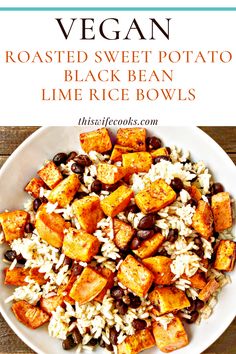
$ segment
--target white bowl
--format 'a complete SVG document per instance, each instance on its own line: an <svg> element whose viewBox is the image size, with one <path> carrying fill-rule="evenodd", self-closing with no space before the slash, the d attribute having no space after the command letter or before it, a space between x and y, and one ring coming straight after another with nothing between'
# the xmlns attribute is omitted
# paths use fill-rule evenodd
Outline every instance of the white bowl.
<svg viewBox="0 0 236 354"><path fill-rule="evenodd" d="M68 152L73 150L77 150L79 146L79 133L94 129L94 127L46 127L38 130L25 141L11 156L0 171L0 183L1 189L0 210L21 208L24 201L28 198L23 189L29 179L34 176L36 172L45 160L52 158L55 153L62 151ZM207 135L199 129L195 127L147 127L149 134L155 135L161 138L164 142L166 146L176 145L191 152L191 156L195 161L199 160L203 160L210 169L214 176L215 180L222 183L232 196L236 197L236 169L234 164L223 150ZM193 325L188 327L190 342L188 346L177 351L178 354L199 354L212 344L224 331L229 325L234 318L236 313L235 301L236 287L236 272L231 273L232 283L223 288L213 314L208 320L202 321L199 326ZM22 340L37 353L52 354L50 353L65 354L65 351L61 347L61 342L48 336L46 326L33 331L29 329L17 321L11 311L11 304L5 304L4 300L12 294L13 288L2 285L0 295L0 309L3 316L9 325ZM144 352L146 354L154 354L159 352L157 348L153 348ZM1 285L3 281L2 271L5 265L2 261L0 265L1 273ZM103 349L97 349L94 353L99 354L104 353ZM115 135L116 129L111 127L110 131ZM0 250L3 256L4 248L2 245Z"/></svg>

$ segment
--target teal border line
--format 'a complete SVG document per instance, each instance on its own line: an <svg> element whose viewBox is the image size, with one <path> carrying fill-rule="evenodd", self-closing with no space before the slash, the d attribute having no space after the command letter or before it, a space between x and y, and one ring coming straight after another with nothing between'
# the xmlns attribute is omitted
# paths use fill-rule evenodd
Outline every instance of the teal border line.
<svg viewBox="0 0 236 354"><path fill-rule="evenodd" d="M236 11L236 7L0 7L1 12L15 12L19 11L21 12L26 11L26 12L30 11L37 12L49 11L47 12L56 11L96 11L100 12L105 11L114 11L118 12L125 11L129 12L133 11L137 12L142 11L179 11L177 12L184 11L212 11L216 12L225 11Z"/></svg>

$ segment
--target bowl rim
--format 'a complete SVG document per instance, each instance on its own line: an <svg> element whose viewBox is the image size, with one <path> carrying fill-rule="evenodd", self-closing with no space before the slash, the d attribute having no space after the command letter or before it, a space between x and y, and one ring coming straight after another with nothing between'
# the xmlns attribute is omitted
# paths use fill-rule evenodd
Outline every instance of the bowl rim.
<svg viewBox="0 0 236 354"><path fill-rule="evenodd" d="M60 126L43 126L38 129L28 136L13 152L7 159L3 165L0 170L0 180L5 171L18 154L20 154L31 142L33 140L39 136L43 135L46 130L56 128L63 128ZM4 308L5 306L0 303L0 312L7 323L17 336L30 348L39 354L48 354L43 351L28 338L15 324L15 321L11 320ZM206 144L210 144L217 149L218 153L227 160L227 163L231 165L232 168L236 168L236 167L233 161L219 144L205 132L196 126L182 126L182 128L187 129L192 132L194 131ZM236 308L235 311L231 311L231 313L227 315L227 319L221 322L218 327L215 331L211 333L210 339L205 339L203 344L199 344L199 349L203 351L207 349L211 345L220 337L229 326L234 319L236 315ZM119 126L110 126L106 128L117 129L119 129ZM180 126L169 126L171 129L176 128L180 129ZM101 126L96 126L95 129L101 128ZM156 127L151 127L150 125L150 129L155 129ZM70 127L72 126L64 126L64 128ZM89 126L84 126L85 130ZM88 130L92 130L90 125ZM147 129L149 128L148 126L143 126ZM166 126L159 126L162 127L168 127ZM73 126L76 128L77 126Z"/></svg>

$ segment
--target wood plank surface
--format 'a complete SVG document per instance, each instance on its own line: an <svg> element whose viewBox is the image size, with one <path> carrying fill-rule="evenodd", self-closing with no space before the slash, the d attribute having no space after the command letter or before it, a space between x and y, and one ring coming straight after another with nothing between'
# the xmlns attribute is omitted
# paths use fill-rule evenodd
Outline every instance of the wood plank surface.
<svg viewBox="0 0 236 354"><path fill-rule="evenodd" d="M39 127L27 127L23 126L19 127L6 127L0 126L0 165L1 167L10 155L17 147L22 142ZM236 165L236 127L202 127L200 128L213 138L228 154ZM5 322L0 314L0 354L10 353L15 354L21 353L24 354L33 353L33 351L26 346L14 333ZM236 318L233 322L220 338L210 347L201 354L236 354Z"/></svg>

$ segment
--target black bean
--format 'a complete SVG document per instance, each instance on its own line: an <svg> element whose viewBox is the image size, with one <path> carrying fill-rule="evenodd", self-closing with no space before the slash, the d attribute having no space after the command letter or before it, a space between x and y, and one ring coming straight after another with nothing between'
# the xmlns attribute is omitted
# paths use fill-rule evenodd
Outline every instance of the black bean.
<svg viewBox="0 0 236 354"><path fill-rule="evenodd" d="M124 295L124 290L118 286L113 286L115 287L112 287L110 291L111 297L115 298L116 299L121 299Z"/></svg>
<svg viewBox="0 0 236 354"><path fill-rule="evenodd" d="M42 203L47 203L48 201L48 199L44 196L40 198Z"/></svg>
<svg viewBox="0 0 236 354"><path fill-rule="evenodd" d="M130 249L132 250L136 250L140 247L141 243L140 239L138 237L134 237L131 242L130 245Z"/></svg>
<svg viewBox="0 0 236 354"><path fill-rule="evenodd" d="M87 344L87 345L95 347L93 346L96 346L98 343L98 339L94 338L92 338Z"/></svg>
<svg viewBox="0 0 236 354"><path fill-rule="evenodd" d="M156 157L155 157L153 161L154 164L156 164L160 162L162 160L170 161L171 160L169 156L161 155Z"/></svg>
<svg viewBox="0 0 236 354"><path fill-rule="evenodd" d="M125 315L126 314L128 310L128 306L120 299L118 300L116 300L115 305L115 306L120 314L123 315Z"/></svg>
<svg viewBox="0 0 236 354"><path fill-rule="evenodd" d="M17 263L22 264L22 265L26 263L26 259L20 254L16 256L17 262Z"/></svg>
<svg viewBox="0 0 236 354"><path fill-rule="evenodd" d="M138 224L138 228L142 230L148 230L153 228L155 224L155 220L156 220L154 215L152 214L148 214L150 215L147 215L140 219L139 223Z"/></svg>
<svg viewBox="0 0 236 354"><path fill-rule="evenodd" d="M95 180L91 185L91 192L93 192L97 194L99 194L101 192L102 188L102 184L99 180Z"/></svg>
<svg viewBox="0 0 236 354"><path fill-rule="evenodd" d="M132 294L129 295L130 299L130 304L129 306L134 309L138 308L139 306L140 308L141 303L141 299L139 297Z"/></svg>
<svg viewBox="0 0 236 354"><path fill-rule="evenodd" d="M125 210L125 216L127 217L130 212L132 213L136 213L140 212L140 210L137 205L133 204L135 205L128 206Z"/></svg>
<svg viewBox="0 0 236 354"><path fill-rule="evenodd" d="M222 184L220 183L213 183L213 184L210 189L210 190L213 195L219 193L224 192L224 188Z"/></svg>
<svg viewBox="0 0 236 354"><path fill-rule="evenodd" d="M83 270L83 268L79 263L75 262L74 262L72 266L71 271L74 276L77 276L81 274Z"/></svg>
<svg viewBox="0 0 236 354"><path fill-rule="evenodd" d="M192 198L186 203L191 205L191 207L195 207L193 206L197 207L198 203L198 201L196 199Z"/></svg>
<svg viewBox="0 0 236 354"><path fill-rule="evenodd" d="M191 306L187 307L187 309L190 313L196 310L196 302L191 299L189 299L190 303L190 305Z"/></svg>
<svg viewBox="0 0 236 354"><path fill-rule="evenodd" d="M4 255L4 258L10 262L14 261L14 260L17 256L16 252L12 250L7 250Z"/></svg>
<svg viewBox="0 0 236 354"><path fill-rule="evenodd" d="M177 177L176 177L171 181L170 185L173 190L177 193L179 193L183 188L183 183L181 179Z"/></svg>
<svg viewBox="0 0 236 354"><path fill-rule="evenodd" d="M63 266L66 266L67 265L68 267L69 269L72 263L72 259L67 256L66 255L63 262Z"/></svg>
<svg viewBox="0 0 236 354"><path fill-rule="evenodd" d="M130 305L130 296L128 295L126 295L122 297L122 301L127 305Z"/></svg>
<svg viewBox="0 0 236 354"><path fill-rule="evenodd" d="M114 345L110 344L105 343L105 346L106 350L111 351L109 352L113 352L113 346Z"/></svg>
<svg viewBox="0 0 236 354"><path fill-rule="evenodd" d="M32 223L27 223L25 227L25 232L28 233L32 233L34 229L34 227Z"/></svg>
<svg viewBox="0 0 236 354"><path fill-rule="evenodd" d="M146 138L146 146L148 151L160 148L162 145L162 143L160 139L154 136L152 137L150 137Z"/></svg>
<svg viewBox="0 0 236 354"><path fill-rule="evenodd" d="M162 256L169 257L168 253L164 248L160 251L158 251L158 254Z"/></svg>
<svg viewBox="0 0 236 354"><path fill-rule="evenodd" d="M63 163L66 163L67 157L68 157L66 153L62 152L58 153L53 157L53 162L58 166Z"/></svg>
<svg viewBox="0 0 236 354"><path fill-rule="evenodd" d="M72 160L77 156L77 153L74 151L73 151L69 153L66 161L67 163Z"/></svg>
<svg viewBox="0 0 236 354"><path fill-rule="evenodd" d="M62 341L62 346L64 350L69 350L75 347L76 345L76 344L73 339L71 335L69 335L66 339Z"/></svg>
<svg viewBox="0 0 236 354"><path fill-rule="evenodd" d="M162 229L159 227L155 225L154 225L153 229L155 233L162 233Z"/></svg>
<svg viewBox="0 0 236 354"><path fill-rule="evenodd" d="M75 199L80 199L88 195L86 192L77 192L75 196Z"/></svg>
<svg viewBox="0 0 236 354"><path fill-rule="evenodd" d="M102 186L102 190L108 191L111 192L115 191L120 185L120 182L116 182L115 184L104 184L103 182Z"/></svg>
<svg viewBox="0 0 236 354"><path fill-rule="evenodd" d="M219 233L215 231L214 230L213 237L217 239L219 237Z"/></svg>
<svg viewBox="0 0 236 354"><path fill-rule="evenodd" d="M186 322L190 324L194 323L198 319L199 313L197 311L193 311L191 314L191 318L190 319L186 319Z"/></svg>
<svg viewBox="0 0 236 354"><path fill-rule="evenodd" d="M74 162L71 166L71 171L77 174L82 174L84 173L84 169L83 167L79 165L75 162L75 164Z"/></svg>
<svg viewBox="0 0 236 354"><path fill-rule="evenodd" d="M109 337L111 344L116 345L117 345L117 341L119 333L117 332L115 328L111 328L110 331L110 335Z"/></svg>
<svg viewBox="0 0 236 354"><path fill-rule="evenodd" d="M137 233L137 237L138 237L143 240L147 239L153 236L154 235L154 231L152 230L138 230Z"/></svg>
<svg viewBox="0 0 236 354"><path fill-rule="evenodd" d="M75 162L84 167L87 167L91 165L92 163L92 162L88 156L86 155L79 155L75 157L74 160Z"/></svg>
<svg viewBox="0 0 236 354"><path fill-rule="evenodd" d="M36 212L42 203L41 199L40 198L36 198L35 200L34 198L33 205L33 210Z"/></svg>
<svg viewBox="0 0 236 354"><path fill-rule="evenodd" d="M136 330L141 330L146 328L147 324L145 320L139 319L134 319L132 323L133 328Z"/></svg>
<svg viewBox="0 0 236 354"><path fill-rule="evenodd" d="M198 310L202 309L205 304L204 303L204 302L198 299L195 301L195 306L197 311Z"/></svg>
<svg viewBox="0 0 236 354"><path fill-rule="evenodd" d="M56 268L56 264L53 264L52 268L53 272L57 274L58 272L59 274L59 268Z"/></svg>
<svg viewBox="0 0 236 354"><path fill-rule="evenodd" d="M79 331L78 328L74 328L71 333L72 335L72 337L74 341L77 345L81 343L82 341L82 336Z"/></svg>
<svg viewBox="0 0 236 354"><path fill-rule="evenodd" d="M210 193L206 194L205 196L208 200L209 204L211 204L211 202L212 194Z"/></svg>
<svg viewBox="0 0 236 354"><path fill-rule="evenodd" d="M167 239L169 242L173 243L177 240L178 236L178 229L171 229L168 234Z"/></svg>

